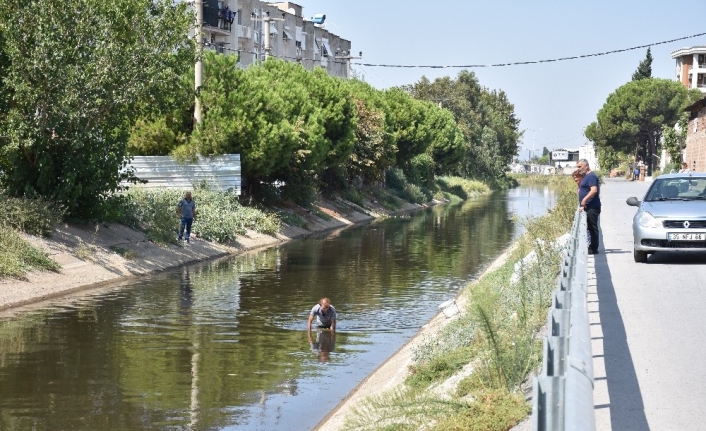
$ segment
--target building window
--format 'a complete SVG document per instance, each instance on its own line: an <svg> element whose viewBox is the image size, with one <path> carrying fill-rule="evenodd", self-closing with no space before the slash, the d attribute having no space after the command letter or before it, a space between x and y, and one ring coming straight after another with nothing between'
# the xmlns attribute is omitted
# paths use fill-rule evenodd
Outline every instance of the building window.
<svg viewBox="0 0 706 431"><path fill-rule="evenodd" d="M331 49L328 43L324 41L322 44L323 49L322 50L322 56L327 57L329 57L332 53Z"/></svg>
<svg viewBox="0 0 706 431"><path fill-rule="evenodd" d="M697 74L697 88L702 88L706 87L706 74L699 73L701 74Z"/></svg>
<svg viewBox="0 0 706 431"><path fill-rule="evenodd" d="M703 54L699 54L698 57L697 62L699 67L701 68L706 66L706 55Z"/></svg>

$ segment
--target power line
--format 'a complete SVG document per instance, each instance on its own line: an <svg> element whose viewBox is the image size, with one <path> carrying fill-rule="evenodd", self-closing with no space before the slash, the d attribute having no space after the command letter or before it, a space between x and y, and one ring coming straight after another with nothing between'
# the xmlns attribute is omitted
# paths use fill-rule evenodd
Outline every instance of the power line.
<svg viewBox="0 0 706 431"><path fill-rule="evenodd" d="M446 68L478 68L501 67L523 65L546 63L563 61L602 56L630 51L658 45L672 43L678 41L706 35L706 33L699 33L693 35L681 37L674 39L636 46L628 48L614 50L603 52L550 59L491 64L450 65L401 65L381 64L359 63L353 63L351 64L373 67L396 68L435 68L439 69Z"/></svg>

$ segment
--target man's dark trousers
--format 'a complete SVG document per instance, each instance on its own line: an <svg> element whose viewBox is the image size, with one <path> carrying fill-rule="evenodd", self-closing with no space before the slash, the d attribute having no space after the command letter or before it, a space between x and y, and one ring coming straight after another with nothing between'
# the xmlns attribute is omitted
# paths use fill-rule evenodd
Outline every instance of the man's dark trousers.
<svg viewBox="0 0 706 431"><path fill-rule="evenodd" d="M598 251L599 243L599 228L598 224L599 220L599 216L601 212L601 206L597 206L595 207L587 207L583 210L586 212L587 222L587 229L591 236L591 244L589 244L589 249L594 253Z"/></svg>

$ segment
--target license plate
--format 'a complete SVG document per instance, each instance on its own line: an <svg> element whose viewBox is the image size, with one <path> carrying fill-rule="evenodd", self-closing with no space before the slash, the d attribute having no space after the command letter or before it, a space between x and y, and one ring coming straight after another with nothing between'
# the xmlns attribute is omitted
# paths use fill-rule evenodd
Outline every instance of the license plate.
<svg viewBox="0 0 706 431"><path fill-rule="evenodd" d="M702 241L706 240L706 233L668 233L668 240L673 241Z"/></svg>

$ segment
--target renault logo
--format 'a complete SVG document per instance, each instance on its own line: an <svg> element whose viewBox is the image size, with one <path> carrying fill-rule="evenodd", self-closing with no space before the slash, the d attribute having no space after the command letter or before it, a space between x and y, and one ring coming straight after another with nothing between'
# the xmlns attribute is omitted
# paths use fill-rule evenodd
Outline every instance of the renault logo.
<svg viewBox="0 0 706 431"><path fill-rule="evenodd" d="M683 226L688 229L690 227L690 223L687 219L687 221L684 221Z"/></svg>

